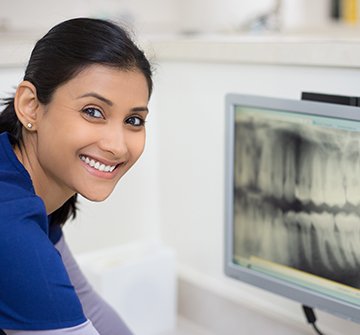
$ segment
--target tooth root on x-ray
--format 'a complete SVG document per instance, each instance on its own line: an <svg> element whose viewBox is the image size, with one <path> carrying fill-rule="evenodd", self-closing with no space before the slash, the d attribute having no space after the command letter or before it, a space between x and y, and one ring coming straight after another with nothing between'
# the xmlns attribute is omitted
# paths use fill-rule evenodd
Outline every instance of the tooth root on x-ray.
<svg viewBox="0 0 360 335"><path fill-rule="evenodd" d="M326 182L326 177L324 172L327 161L326 156L323 151L317 152L315 148L312 147L310 155L311 159L308 163L312 162L311 167L312 172L311 181L311 187L310 198L316 205L320 205L325 203L324 194L324 190Z"/></svg>
<svg viewBox="0 0 360 335"><path fill-rule="evenodd" d="M258 185L260 190L262 190L265 195L271 194L272 186L272 173L273 175L272 166L268 163L271 162L271 158L273 147L272 138L268 138L268 142L265 134L258 134L258 140L261 141L261 148L259 160L258 177Z"/></svg>
<svg viewBox="0 0 360 335"><path fill-rule="evenodd" d="M324 172L326 177L325 190L324 195L325 193L325 201L327 205L333 206L337 205L341 207L345 205L346 201L345 194L344 181L344 177L341 170L341 163L340 165L341 157L339 152L334 152L332 151L328 153L328 159L326 167Z"/></svg>
<svg viewBox="0 0 360 335"><path fill-rule="evenodd" d="M360 170L360 148L358 148L357 154L349 156L349 159L343 161L343 168L346 172L346 198L347 202L355 206L359 205L359 194L360 186L359 182Z"/></svg>
<svg viewBox="0 0 360 335"><path fill-rule="evenodd" d="M271 169L272 191L272 195L280 200L283 196L284 176L284 168L283 170L284 163L283 154L283 150L277 150L272 149ZM281 140L281 138L276 138L274 142L274 147L272 148L281 148L283 144Z"/></svg>
<svg viewBox="0 0 360 335"><path fill-rule="evenodd" d="M299 200L305 203L310 202L311 179L312 175L311 157L308 145L304 143L298 148L299 154L298 159L299 163L297 167L297 176L295 192L295 197Z"/></svg>
<svg viewBox="0 0 360 335"><path fill-rule="evenodd" d="M241 146L236 147L240 150L236 154L240 157L245 161L249 162L249 164L244 164L240 161L238 161L235 167L235 175L236 185L239 187L248 187L255 184L256 172L252 167L256 165L256 150L253 149L256 144L255 140L252 135L253 132L245 127L241 127L239 131L243 134L242 137L243 141Z"/></svg>
<svg viewBox="0 0 360 335"><path fill-rule="evenodd" d="M258 234L260 247L259 252L261 257L267 259L271 259L277 255L280 250L276 250L274 247L273 235L278 233L283 235L283 229L278 224L281 220L282 213L275 208L268 204L268 205L264 207L264 216L262 221L257 222L259 235ZM286 261L285 257L282 261ZM280 216L280 221L278 217L278 216Z"/></svg>
<svg viewBox="0 0 360 335"><path fill-rule="evenodd" d="M294 200L295 192L296 167L295 160L295 149L294 141L290 141L285 143L284 150L284 189L283 187L284 193L284 199L289 202L291 202Z"/></svg>
<svg viewBox="0 0 360 335"><path fill-rule="evenodd" d="M335 267L338 268L345 268L346 260L342 251L342 244L339 239L338 236L339 229L336 225L335 216L332 214L324 212L326 213L322 213L323 218L320 217L322 224L323 231L318 233L322 235L322 243L327 243L327 247L331 248L331 253L334 263L332 267L332 271ZM326 251L324 251L324 256L326 257ZM315 225L319 224L320 227L321 223L318 222ZM317 219L312 219L314 223Z"/></svg>
<svg viewBox="0 0 360 335"><path fill-rule="evenodd" d="M337 253L336 242L334 238L333 239L334 225L332 215L325 213L312 213L310 218L312 222L314 227L316 227L316 231L318 254L320 256L321 264L325 265L327 269L331 271L335 264L331 264L330 261L329 256L327 252L327 248L331 248L333 252L331 253L336 257L340 256L338 252ZM340 264L344 264L343 263L340 259Z"/></svg>
<svg viewBox="0 0 360 335"><path fill-rule="evenodd" d="M271 243L270 250L272 250L272 257L269 259L272 260L277 259L280 264L288 265L288 254L283 250L289 250L290 248L289 242L288 231L284 227L284 216L282 211L276 208L276 212L272 219L273 221L273 232L271 239ZM278 243L278 241L282 241L282 243ZM266 249L264 252L267 253Z"/></svg>
<svg viewBox="0 0 360 335"><path fill-rule="evenodd" d="M308 213L300 212L302 213L292 213L293 218L287 221L298 222L301 228L300 237L300 243L305 247L301 248L304 250L304 256L308 264L311 264L313 255L311 236L312 232L312 228L313 226ZM295 256L292 257L296 257L296 254Z"/></svg>
<svg viewBox="0 0 360 335"><path fill-rule="evenodd" d="M341 246L347 246L343 248L344 252L345 260L353 267L358 267L360 259L356 256L359 254L360 247L359 238L360 229L359 231L359 219L357 216L340 213L340 214L336 215L335 219L337 227L341 233L340 236Z"/></svg>
<svg viewBox="0 0 360 335"><path fill-rule="evenodd" d="M360 265L360 140L359 134L338 134L333 130L320 130L315 128L309 131L300 125L284 125L267 121L242 120L236 132L237 150L235 154L235 185L237 192L235 208L235 252L246 257L253 255L260 257L317 274L322 273L330 279L334 278L338 279L341 274L345 283L360 287L360 280L357 275L349 276L355 281L347 281L347 273L356 274Z"/></svg>

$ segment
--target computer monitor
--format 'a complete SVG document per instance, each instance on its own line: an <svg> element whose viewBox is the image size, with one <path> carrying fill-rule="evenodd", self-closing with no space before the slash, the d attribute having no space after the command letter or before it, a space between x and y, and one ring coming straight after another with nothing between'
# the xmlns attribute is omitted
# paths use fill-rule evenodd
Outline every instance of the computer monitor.
<svg viewBox="0 0 360 335"><path fill-rule="evenodd" d="M296 301L303 305L329 312L360 323L360 108L325 103L236 94L228 94L226 98L226 228L225 273L229 276Z"/></svg>

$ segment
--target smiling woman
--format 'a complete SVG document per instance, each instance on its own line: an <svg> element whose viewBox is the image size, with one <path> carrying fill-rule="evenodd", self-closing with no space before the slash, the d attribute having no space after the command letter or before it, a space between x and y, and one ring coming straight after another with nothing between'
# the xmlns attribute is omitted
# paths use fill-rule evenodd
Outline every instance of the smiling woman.
<svg viewBox="0 0 360 335"><path fill-rule="evenodd" d="M148 111L147 105L152 89L151 68L147 59L122 28L107 21L83 18L67 20L54 27L35 45L25 72L24 80L18 86L15 96L4 100L5 109L0 113L0 269L7 269L0 278L0 334L24 335L33 334L53 335L64 334L74 335L78 334L127 335L132 333L117 314L92 290L73 259L62 234L61 228L68 218L76 215L76 198L78 193L92 201L102 201L109 196L120 179L132 166L143 152L145 141L145 122Z"/></svg>

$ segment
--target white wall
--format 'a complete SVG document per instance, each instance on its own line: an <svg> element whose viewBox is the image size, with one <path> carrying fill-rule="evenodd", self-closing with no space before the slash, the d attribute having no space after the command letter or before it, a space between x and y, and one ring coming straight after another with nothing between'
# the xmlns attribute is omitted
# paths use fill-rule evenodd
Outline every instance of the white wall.
<svg viewBox="0 0 360 335"><path fill-rule="evenodd" d="M24 73L24 71L22 67L17 67L15 68L0 68L0 98L4 98L10 96L12 96L15 92L17 86L21 81L23 77Z"/></svg>

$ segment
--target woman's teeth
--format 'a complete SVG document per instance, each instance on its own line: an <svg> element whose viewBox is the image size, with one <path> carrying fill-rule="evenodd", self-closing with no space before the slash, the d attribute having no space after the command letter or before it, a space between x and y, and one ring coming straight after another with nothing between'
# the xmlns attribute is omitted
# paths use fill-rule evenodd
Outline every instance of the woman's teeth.
<svg viewBox="0 0 360 335"><path fill-rule="evenodd" d="M100 171L105 172L112 172L116 167L116 165L106 165L100 162L85 156L81 155L80 158L81 160L93 168Z"/></svg>

